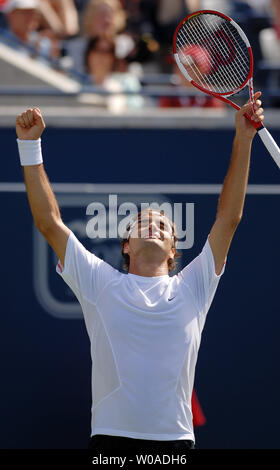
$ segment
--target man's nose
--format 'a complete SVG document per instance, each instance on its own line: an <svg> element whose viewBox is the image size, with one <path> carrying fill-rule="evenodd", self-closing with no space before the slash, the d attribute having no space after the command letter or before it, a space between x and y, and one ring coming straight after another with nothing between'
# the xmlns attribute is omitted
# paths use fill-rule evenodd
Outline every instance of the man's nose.
<svg viewBox="0 0 280 470"><path fill-rule="evenodd" d="M154 222L150 222L148 225L149 230L159 230L159 229L158 225Z"/></svg>

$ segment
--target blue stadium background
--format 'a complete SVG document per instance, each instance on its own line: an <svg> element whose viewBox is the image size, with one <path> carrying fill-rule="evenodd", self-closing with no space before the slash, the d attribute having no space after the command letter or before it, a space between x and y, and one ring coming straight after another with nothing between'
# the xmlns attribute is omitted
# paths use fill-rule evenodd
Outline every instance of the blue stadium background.
<svg viewBox="0 0 280 470"><path fill-rule="evenodd" d="M195 381L195 388L207 421L203 427L196 429L197 448L279 448L278 432L280 413L278 403L280 388L278 360L280 352L279 332L280 326L278 299L279 271L279 194L248 194L246 201L244 216L235 236L228 258L227 266L210 310L203 334ZM50 314L40 303L34 289L33 225L25 192L1 191L2 292L0 357L1 364L0 447L10 449L86 448L89 440L91 398L89 342L83 321L79 319L62 319ZM44 134L43 143L46 170L52 183L134 183L221 184L225 175L231 150L233 130L115 129L59 129L48 127ZM186 263L200 252L214 219L218 198L217 194L173 194L167 197L175 202L195 202L195 241L192 248L183 252L182 263ZM254 144L249 184L260 185L279 185L279 171L256 136ZM1 182L22 182L22 173L18 161L15 134L12 128L2 128L0 132L2 149ZM54 294L62 298L68 295L63 282L56 273L53 255L49 253L48 281ZM86 220L85 207L63 210L63 216L66 223L78 218ZM110 258L110 241L103 251L105 261ZM274 129L273 136L280 142L280 130Z"/></svg>

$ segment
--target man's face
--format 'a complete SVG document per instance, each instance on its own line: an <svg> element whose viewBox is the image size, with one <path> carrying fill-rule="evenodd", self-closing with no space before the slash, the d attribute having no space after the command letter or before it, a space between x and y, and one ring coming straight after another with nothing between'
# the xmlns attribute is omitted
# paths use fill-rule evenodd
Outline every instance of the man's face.
<svg viewBox="0 0 280 470"><path fill-rule="evenodd" d="M156 261L158 259L161 263L163 259L168 260L169 257L174 257L173 240L173 236L171 224L167 218L159 213L150 211L146 211L141 214L141 218L132 223L129 234L129 241L124 248L124 252L135 257L142 255L146 256L152 260Z"/></svg>

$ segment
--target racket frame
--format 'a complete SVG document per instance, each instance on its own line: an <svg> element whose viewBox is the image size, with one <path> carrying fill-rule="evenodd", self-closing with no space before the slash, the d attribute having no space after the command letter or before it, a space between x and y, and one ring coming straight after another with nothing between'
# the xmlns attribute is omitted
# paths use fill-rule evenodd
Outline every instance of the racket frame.
<svg viewBox="0 0 280 470"><path fill-rule="evenodd" d="M187 16L178 24L173 37L173 54L177 65L183 75L194 87L207 94L217 98L230 105L237 110L241 108L232 101L227 98L238 93L248 85L250 99L253 104L254 102L253 75L253 65L254 65L252 49L249 41L243 30L241 28L233 19L222 13L214 10L200 10ZM249 73L244 82L237 88L232 91L224 93L214 92L203 87L198 84L190 77L181 61L177 52L176 41L178 32L183 24L184 24L192 18L202 14L212 14L223 18L230 22L233 27L235 27L245 43L247 47L250 61ZM247 115L245 115L257 130L263 128L262 123L258 123L254 121Z"/></svg>

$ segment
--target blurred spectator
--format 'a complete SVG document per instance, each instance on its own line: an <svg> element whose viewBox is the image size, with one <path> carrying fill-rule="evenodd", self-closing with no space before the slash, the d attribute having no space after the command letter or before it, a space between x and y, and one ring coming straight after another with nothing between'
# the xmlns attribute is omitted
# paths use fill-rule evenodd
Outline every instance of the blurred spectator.
<svg viewBox="0 0 280 470"><path fill-rule="evenodd" d="M75 6L78 14L79 28L80 32L82 30L83 14L86 7L89 1L90 0L74 0Z"/></svg>
<svg viewBox="0 0 280 470"><path fill-rule="evenodd" d="M30 35L32 32L38 29L40 22L39 8L39 4L38 0L9 0L4 4L3 11L5 13L10 31L20 40L27 43L29 41Z"/></svg>
<svg viewBox="0 0 280 470"><path fill-rule="evenodd" d="M270 4L271 4L272 9L273 23L274 26L277 31L277 35L280 36L280 4L279 0L271 0Z"/></svg>
<svg viewBox="0 0 280 470"><path fill-rule="evenodd" d="M87 4L89 0L74 0L76 8L79 13L83 11Z"/></svg>
<svg viewBox="0 0 280 470"><path fill-rule="evenodd" d="M38 58L42 61L49 63L49 59L60 59L62 54L62 48L61 39L78 34L78 17L75 5L72 0L7 0L1 9L4 14L6 19L6 28L10 34L9 36L3 34L1 40L8 42L10 46L14 47L18 50L27 55Z"/></svg>
<svg viewBox="0 0 280 470"><path fill-rule="evenodd" d="M67 52L72 58L75 69L82 73L86 72L82 58L83 58L87 49L87 45L91 38L100 37L110 37L115 40L116 54L119 58L128 58L129 55L133 56L133 50L136 48L132 36L126 33L126 13L119 0L89 0L86 7L83 12L83 16L82 37L71 40L65 45Z"/></svg>
<svg viewBox="0 0 280 470"><path fill-rule="evenodd" d="M150 61L155 63L159 49L159 42L155 39L154 28L154 11L156 11L156 2L148 0L120 0L126 12L126 26L125 31L133 39L135 46L130 59L142 64L146 64Z"/></svg>
<svg viewBox="0 0 280 470"><path fill-rule="evenodd" d="M200 8L200 0L147 0L140 0L139 38L140 52L138 60L146 61L148 60L156 62L157 70L164 72L170 72L169 55L171 45L174 32L179 22L188 14ZM130 4L130 0L127 0L126 3ZM128 17L128 23L132 20Z"/></svg>
<svg viewBox="0 0 280 470"><path fill-rule="evenodd" d="M265 85L265 74L258 66L263 57L260 39L262 30L271 26L271 4L270 0L247 0L239 1L235 0L232 5L232 13L233 19L235 19L244 31L248 38L252 47L255 67L254 68L254 75L256 88L263 88Z"/></svg>
<svg viewBox="0 0 280 470"><path fill-rule="evenodd" d="M114 40L110 37L101 37L97 36L90 39L88 43L85 55L85 62L88 72L92 78L92 82L98 85L103 85L105 79L109 75L115 70L116 63L115 44Z"/></svg>
<svg viewBox="0 0 280 470"><path fill-rule="evenodd" d="M174 0L171 2L168 0L160 0L158 5L157 12L157 20L160 25L172 25L176 27L179 21L184 18L187 14L191 13L200 9L201 0Z"/></svg>
<svg viewBox="0 0 280 470"><path fill-rule="evenodd" d="M79 31L79 27L78 14L75 4L73 0L40 0L40 9L42 16L42 28L51 31L58 38L65 38L77 35Z"/></svg>
<svg viewBox="0 0 280 470"><path fill-rule="evenodd" d="M280 4L279 0L270 0L269 5L271 8L271 25L260 32L260 44L265 66L263 73L265 86L273 90L273 96L270 97L269 104L270 106L279 108L280 106L279 90L280 84L280 8Z"/></svg>
<svg viewBox="0 0 280 470"><path fill-rule="evenodd" d="M280 4L279 0L271 0L270 3L272 15L271 22L271 26L262 30L260 34L260 40L263 57L264 59L272 64L276 64L280 65Z"/></svg>
<svg viewBox="0 0 280 470"><path fill-rule="evenodd" d="M157 25L159 33L161 37L161 43L168 44L172 41L173 35L176 28L180 20L181 20L190 13L194 11L199 10L200 4L200 0L174 0L171 2L168 0L159 0L157 8Z"/></svg>
<svg viewBox="0 0 280 470"><path fill-rule="evenodd" d="M215 10L221 12L230 16L232 10L232 6L235 2L235 0L201 0L200 4L201 2L200 8L202 9L206 9Z"/></svg>
<svg viewBox="0 0 280 470"><path fill-rule="evenodd" d="M87 5L84 11L84 33L86 37L92 37L104 35L110 35L114 36L124 30L126 25L126 14L119 0L90 0Z"/></svg>
<svg viewBox="0 0 280 470"><path fill-rule="evenodd" d="M132 52L135 46L135 44L130 34L127 34L126 27L126 13L120 1L118 0L89 0L84 13L84 33L87 38L110 36L115 39L116 51L116 55L120 58L128 57Z"/></svg>
<svg viewBox="0 0 280 470"><path fill-rule="evenodd" d="M118 113L126 109L131 108L135 109L144 106L144 99L136 93L141 91L141 86L137 76L129 71L126 61L117 57L115 40L110 36L96 36L95 38L91 38L88 43L85 56L85 61L88 73L90 74L93 83L102 87L104 89L115 94L106 98L106 103L110 111ZM123 93L126 92L135 92L135 94L126 96Z"/></svg>
<svg viewBox="0 0 280 470"><path fill-rule="evenodd" d="M2 10L5 15L8 34L2 36L1 41L7 42L10 46L15 48L24 54L34 57L41 54L45 57L57 57L59 52L55 38L45 36L39 32L41 22L41 18L40 4L39 0L7 0L4 5Z"/></svg>

